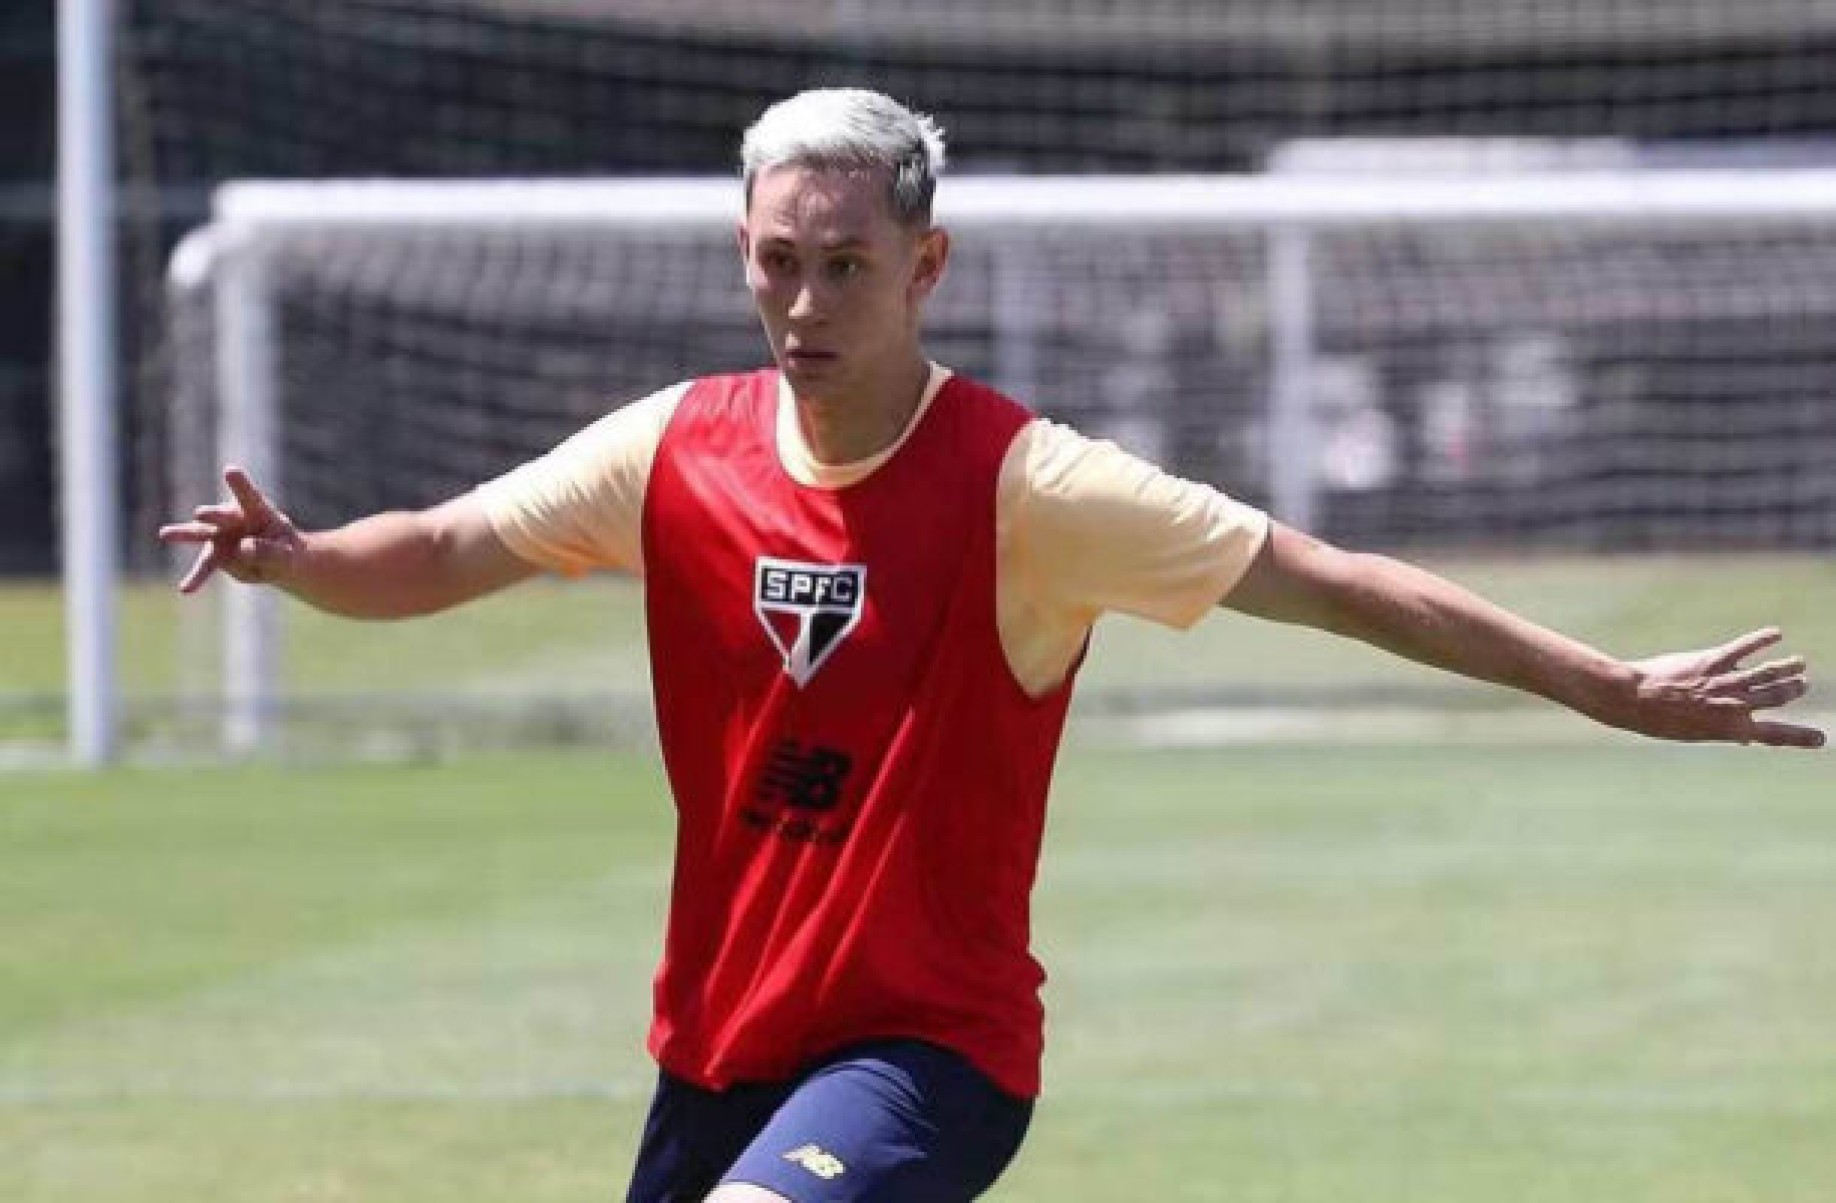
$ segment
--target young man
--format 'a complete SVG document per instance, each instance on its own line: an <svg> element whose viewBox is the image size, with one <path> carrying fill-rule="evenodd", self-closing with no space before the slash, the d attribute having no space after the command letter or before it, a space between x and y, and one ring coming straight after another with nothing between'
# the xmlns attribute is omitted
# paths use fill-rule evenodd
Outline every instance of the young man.
<svg viewBox="0 0 1836 1203"><path fill-rule="evenodd" d="M629 1197L634 1203L877 1200L947 1203L975 1198L999 1176L1022 1140L1038 1088L1041 971L1028 953L1028 911L1048 784L1074 675L1092 622L1109 609L1188 626L1218 603L1258 617L1321 627L1451 671L1533 692L1610 725L1662 738L1820 747L1820 731L1762 715L1806 692L1803 662L1741 663L1779 636L1762 630L1713 649L1626 663L1509 614L1436 577L1387 558L1337 551L1236 502L1030 415L1016 403L927 361L919 318L949 259L949 236L930 221L943 144L931 122L872 92L819 90L773 106L746 135L740 251L777 369L679 384L611 414L537 461L427 512L381 514L326 532L300 532L237 468L224 473L233 498L162 530L162 539L202 547L180 589L194 592L216 570L348 616L398 617L440 610L546 571L622 568L645 577L659 729L679 819L674 890L650 1044L662 1070Z"/></svg>

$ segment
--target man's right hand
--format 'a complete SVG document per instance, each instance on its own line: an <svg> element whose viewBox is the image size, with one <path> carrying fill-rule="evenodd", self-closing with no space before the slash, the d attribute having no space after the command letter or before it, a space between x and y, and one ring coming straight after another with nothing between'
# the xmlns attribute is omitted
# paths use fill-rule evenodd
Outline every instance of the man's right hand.
<svg viewBox="0 0 1836 1203"><path fill-rule="evenodd" d="M198 590L218 570L243 583L285 583L295 568L306 547L304 537L291 520L271 503L240 467L226 467L223 477L233 500L197 506L192 521L169 524L159 529L160 542L170 545L199 545L199 553L178 586L180 593L189 594Z"/></svg>

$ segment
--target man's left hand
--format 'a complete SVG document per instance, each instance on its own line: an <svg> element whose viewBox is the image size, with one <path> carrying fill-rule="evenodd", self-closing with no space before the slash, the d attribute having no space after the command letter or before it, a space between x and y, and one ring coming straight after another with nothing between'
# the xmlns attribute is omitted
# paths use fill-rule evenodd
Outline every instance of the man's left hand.
<svg viewBox="0 0 1836 1203"><path fill-rule="evenodd" d="M1652 737L1690 741L1721 741L1805 748L1822 748L1826 735L1816 727L1759 717L1764 712L1784 706L1804 696L1809 689L1806 661L1796 656L1747 667L1741 663L1759 651L1778 643L1783 636L1775 627L1756 630L1715 648L1664 654L1632 663L1636 688L1623 713L1607 717L1614 724Z"/></svg>

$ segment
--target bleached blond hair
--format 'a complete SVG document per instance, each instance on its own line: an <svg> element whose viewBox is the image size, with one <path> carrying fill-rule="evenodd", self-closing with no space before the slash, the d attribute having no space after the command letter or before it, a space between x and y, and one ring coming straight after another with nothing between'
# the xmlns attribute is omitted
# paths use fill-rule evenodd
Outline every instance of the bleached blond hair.
<svg viewBox="0 0 1836 1203"><path fill-rule="evenodd" d="M766 168L786 165L883 173L888 180L891 211L901 223L929 225L937 180L946 162L942 129L927 115L916 113L881 93L856 87L806 90L769 107L745 133L740 150L745 194L749 205L754 178Z"/></svg>

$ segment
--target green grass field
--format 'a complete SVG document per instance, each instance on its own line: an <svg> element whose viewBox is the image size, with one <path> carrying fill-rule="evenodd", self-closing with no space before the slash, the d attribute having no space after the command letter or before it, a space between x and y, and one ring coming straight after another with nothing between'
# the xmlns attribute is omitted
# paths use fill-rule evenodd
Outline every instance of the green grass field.
<svg viewBox="0 0 1836 1203"><path fill-rule="evenodd" d="M1061 770L1039 903L1039 949L1053 972L1047 1094L1023 1157L992 1197L1009 1202L1141 1199L1365 1203L1830 1200L1836 1187L1836 758L1566 738L1592 729L1557 715L1553 739L1497 743L1356 740L1195 752L1074 746ZM232 768L138 768L100 775L0 773L0 1202L454 1203L618 1198L652 1072L640 1049L670 853L658 770L642 752L470 755L397 766L300 760ZM643 695L642 619L630 587L532 587L434 621L369 626L289 614L289 686L299 697L355 697L359 722L389 691L447 699ZM1452 562L1442 569L1509 605L1615 650L1643 654L1779 621L1814 665L1836 665L1836 564L1818 558L1723 557ZM1182 637L1126 621L1103 624L1085 674L1086 697L1213 687L1244 691L1427 690L1455 709L1489 695L1310 633L1218 617ZM150 584L124 596L123 677L142 725L209 680L210 610ZM58 739L63 630L54 588L0 589L0 744Z"/></svg>
<svg viewBox="0 0 1836 1203"><path fill-rule="evenodd" d="M1072 751L1061 769L1039 905L1039 946L1052 972L1047 1092L1026 1151L992 1199L1280 1201L1284 1203L1669 1203L1828 1201L1836 1185L1836 758L1614 743L1591 746L1249 748L1203 752ZM0 776L0 1198L12 1203L535 1203L619 1198L650 1074L640 1046L669 859L659 773L644 757L577 753L471 758L447 764Z"/></svg>

